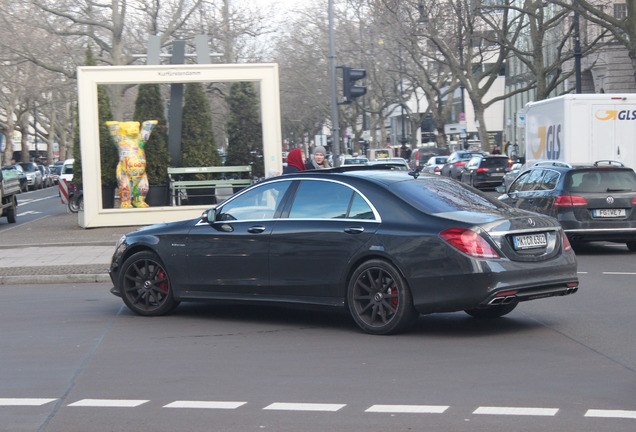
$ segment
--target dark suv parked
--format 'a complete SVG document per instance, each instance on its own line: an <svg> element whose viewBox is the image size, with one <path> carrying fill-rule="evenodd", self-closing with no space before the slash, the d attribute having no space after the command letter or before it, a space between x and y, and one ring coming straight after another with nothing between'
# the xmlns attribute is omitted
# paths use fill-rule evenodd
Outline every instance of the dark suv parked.
<svg viewBox="0 0 636 432"><path fill-rule="evenodd" d="M477 155L468 161L461 173L461 181L470 185L476 188L493 188L503 184L504 175L509 171L510 162L507 156L483 155Z"/></svg>
<svg viewBox="0 0 636 432"><path fill-rule="evenodd" d="M545 162L536 164L519 175L505 192L502 187L496 189L506 193L498 198L511 206L553 216L558 219L571 242L584 241L610 241L626 243L630 251L636 251L636 174L634 170L614 161L598 161L591 165L583 166L574 166L561 162Z"/></svg>

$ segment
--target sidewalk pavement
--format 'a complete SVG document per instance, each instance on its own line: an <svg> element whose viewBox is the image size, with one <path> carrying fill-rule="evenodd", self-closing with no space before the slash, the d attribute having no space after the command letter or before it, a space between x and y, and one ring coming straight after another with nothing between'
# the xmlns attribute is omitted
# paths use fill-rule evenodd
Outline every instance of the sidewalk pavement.
<svg viewBox="0 0 636 432"><path fill-rule="evenodd" d="M0 285L16 284L75 283L110 282L107 270L117 242L122 235L136 230L138 226L124 227L114 227L86 229L79 227L77 214L58 214L15 225L0 231Z"/></svg>

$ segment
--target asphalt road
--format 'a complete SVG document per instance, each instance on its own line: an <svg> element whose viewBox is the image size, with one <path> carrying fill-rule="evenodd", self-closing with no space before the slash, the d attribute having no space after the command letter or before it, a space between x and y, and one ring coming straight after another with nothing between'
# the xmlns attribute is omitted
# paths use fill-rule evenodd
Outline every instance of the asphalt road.
<svg viewBox="0 0 636 432"><path fill-rule="evenodd" d="M506 318L480 322L463 313L423 316L412 333L385 337L363 335L346 315L270 307L199 304L182 304L172 316L156 318L135 317L103 284L0 286L0 363L0 430L15 431L295 431L561 431L634 431L636 427L636 318L635 257L622 245L603 244L578 250L581 290L575 295L523 303Z"/></svg>
<svg viewBox="0 0 636 432"><path fill-rule="evenodd" d="M3 230L13 228L18 225L33 221L45 216L66 213L67 207L61 203L58 193L58 186L56 185L45 189L23 192L17 195L18 204L17 219L16 224L9 224L5 218L0 218L0 234Z"/></svg>

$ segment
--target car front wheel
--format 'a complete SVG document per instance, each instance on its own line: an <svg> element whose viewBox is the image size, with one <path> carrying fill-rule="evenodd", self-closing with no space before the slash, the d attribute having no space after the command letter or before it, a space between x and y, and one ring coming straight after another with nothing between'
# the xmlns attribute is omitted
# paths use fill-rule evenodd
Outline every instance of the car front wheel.
<svg viewBox="0 0 636 432"><path fill-rule="evenodd" d="M416 321L418 314L414 308L410 291L403 278L394 266L385 261L376 259L365 262L357 268L350 279L347 295L348 306L351 314L357 325L367 333L379 335L394 334L407 330Z"/></svg>
<svg viewBox="0 0 636 432"><path fill-rule="evenodd" d="M169 276L159 258L155 253L148 251L142 251L132 255L123 264L119 281L119 290L126 305L137 314L147 316L155 316L168 314L180 303L174 299Z"/></svg>

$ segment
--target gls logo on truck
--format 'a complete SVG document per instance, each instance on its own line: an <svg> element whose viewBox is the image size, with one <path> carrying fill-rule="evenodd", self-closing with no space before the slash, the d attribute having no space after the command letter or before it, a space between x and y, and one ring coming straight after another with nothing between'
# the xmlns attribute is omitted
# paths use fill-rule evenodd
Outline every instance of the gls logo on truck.
<svg viewBox="0 0 636 432"><path fill-rule="evenodd" d="M599 120L636 120L636 110L624 110L620 111L616 110L600 110L595 113L595 117Z"/></svg>
<svg viewBox="0 0 636 432"><path fill-rule="evenodd" d="M556 125L544 126L538 127L538 136L539 146L537 149L531 148L534 159L541 160L541 159L554 160L558 160L560 156L561 152L562 126L561 123Z"/></svg>

